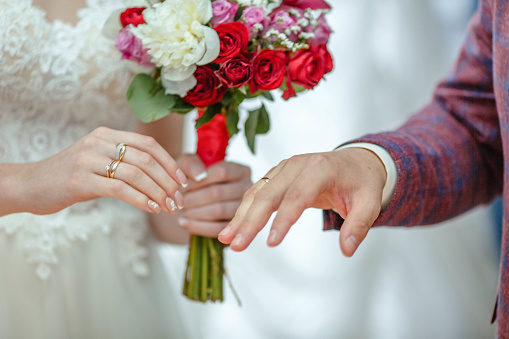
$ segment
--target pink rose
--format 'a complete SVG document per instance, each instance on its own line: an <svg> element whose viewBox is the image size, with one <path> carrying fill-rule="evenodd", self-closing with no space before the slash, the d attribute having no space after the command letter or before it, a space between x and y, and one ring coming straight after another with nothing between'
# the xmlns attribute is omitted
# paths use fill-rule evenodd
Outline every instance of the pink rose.
<svg viewBox="0 0 509 339"><path fill-rule="evenodd" d="M247 6L244 10L242 15L241 20L249 31L249 35L251 39L256 37L260 32L253 28L255 24L262 24L264 27L266 24L265 12L263 8L258 6Z"/></svg>
<svg viewBox="0 0 509 339"><path fill-rule="evenodd" d="M269 16L269 22L264 29L263 34L265 35L269 29L274 29L281 33L285 33L285 31L296 24L297 20L301 17L303 12L297 9L301 15L295 16L289 13L290 8L285 6L281 6L273 11ZM292 41L297 41L298 35L294 33L287 37Z"/></svg>
<svg viewBox="0 0 509 339"><path fill-rule="evenodd" d="M313 44L318 45L327 44L332 30L326 21L324 15L321 15L318 19L319 26L314 30L315 38L310 41Z"/></svg>
<svg viewBox="0 0 509 339"><path fill-rule="evenodd" d="M155 65L151 63L151 58L143 47L141 40L134 36L131 32L128 27L123 29L115 39L115 44L117 48L122 54L122 59L130 60L138 63L139 65L149 67L155 67Z"/></svg>
<svg viewBox="0 0 509 339"><path fill-rule="evenodd" d="M218 0L213 2L212 1L212 6L213 16L210 22L211 22L212 26L214 27L220 24L225 23L233 22L239 6L235 3L230 1L224 0Z"/></svg>
<svg viewBox="0 0 509 339"><path fill-rule="evenodd" d="M295 25L296 23L296 18L288 12L283 10L274 12L269 16L270 20L270 25L269 23L270 28L276 29L277 31L282 32L283 32L288 28Z"/></svg>

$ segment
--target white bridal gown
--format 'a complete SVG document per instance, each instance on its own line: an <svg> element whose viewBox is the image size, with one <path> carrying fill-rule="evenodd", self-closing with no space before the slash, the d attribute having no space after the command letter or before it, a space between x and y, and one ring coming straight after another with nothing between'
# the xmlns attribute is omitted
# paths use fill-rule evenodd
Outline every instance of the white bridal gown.
<svg viewBox="0 0 509 339"><path fill-rule="evenodd" d="M175 306L175 295L166 292L180 287L169 285L156 248L157 242L150 236L144 213L115 199L101 199L75 205L53 215L39 216L26 213L8 215L0 218L0 338L49 338L184 338L183 325ZM78 12L79 22L74 26L59 21L47 22L44 11L33 6L30 0L0 1L0 163L23 163L41 160L53 155L101 125L117 129L129 129L134 123L125 101L125 93L131 77L113 44L100 34L103 23L112 10L122 6L121 1L87 0L87 7ZM31 197L27 195L25 204L32 204Z"/></svg>

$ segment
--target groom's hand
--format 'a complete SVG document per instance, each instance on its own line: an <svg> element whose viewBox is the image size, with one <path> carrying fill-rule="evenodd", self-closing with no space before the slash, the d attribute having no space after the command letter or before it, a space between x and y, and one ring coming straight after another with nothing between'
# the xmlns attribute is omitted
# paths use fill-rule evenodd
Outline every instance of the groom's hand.
<svg viewBox="0 0 509 339"><path fill-rule="evenodd" d="M360 148L347 148L331 152L301 155L285 160L268 172L266 176L247 191L234 218L219 235L219 240L226 244L231 244L231 248L236 251L241 251L247 248L259 231L264 228L273 212L278 211L269 234L268 246L276 246L281 242L291 227L298 219L305 209L312 207L323 209L335 209L345 220L340 233L340 243L343 253L347 256L353 255L381 211L382 192L386 181L385 167L378 157L370 151Z"/></svg>
<svg viewBox="0 0 509 339"><path fill-rule="evenodd" d="M217 238L218 233L230 222L241 202L244 193L252 186L250 168L239 164L222 161L206 169L199 157L194 154L185 154L176 161L190 180L188 186L184 192L184 209L180 211L178 222L190 233Z"/></svg>

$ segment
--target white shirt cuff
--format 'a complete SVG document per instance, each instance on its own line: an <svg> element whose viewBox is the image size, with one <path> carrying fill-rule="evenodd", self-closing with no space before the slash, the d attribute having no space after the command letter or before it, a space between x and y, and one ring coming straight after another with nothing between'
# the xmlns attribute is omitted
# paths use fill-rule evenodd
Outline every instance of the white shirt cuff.
<svg viewBox="0 0 509 339"><path fill-rule="evenodd" d="M396 165L394 161L387 150L380 146L375 144L367 143L353 143L351 144L345 145L338 148L338 149L353 148L363 148L369 150L375 154L380 159L384 166L387 174L387 179L385 185L383 189L382 202L382 208L384 208L388 205L394 194L395 189L398 176Z"/></svg>

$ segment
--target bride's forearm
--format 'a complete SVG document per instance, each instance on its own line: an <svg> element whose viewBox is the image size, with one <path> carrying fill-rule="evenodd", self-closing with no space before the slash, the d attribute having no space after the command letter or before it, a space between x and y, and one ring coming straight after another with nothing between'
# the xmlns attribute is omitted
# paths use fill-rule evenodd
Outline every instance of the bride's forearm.
<svg viewBox="0 0 509 339"><path fill-rule="evenodd" d="M30 205L33 201L33 196L26 188L30 183L29 177L30 177L29 170L30 164L0 164L0 216L8 215L13 213L26 212L30 211Z"/></svg>

